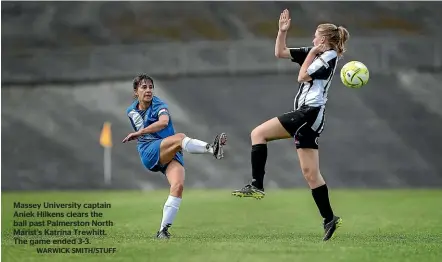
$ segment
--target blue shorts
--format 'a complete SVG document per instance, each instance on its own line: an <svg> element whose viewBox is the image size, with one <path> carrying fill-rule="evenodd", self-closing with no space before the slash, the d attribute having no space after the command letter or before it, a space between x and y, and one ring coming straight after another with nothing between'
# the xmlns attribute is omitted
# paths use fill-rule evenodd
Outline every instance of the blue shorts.
<svg viewBox="0 0 442 262"><path fill-rule="evenodd" d="M143 143L138 146L138 150L140 155L141 161L145 167L149 170L153 172L161 171L164 175L168 165L168 164L163 165L159 163L160 155L160 145L163 139L159 139L151 142ZM184 157L181 151L176 153L174 159L180 163L184 168Z"/></svg>

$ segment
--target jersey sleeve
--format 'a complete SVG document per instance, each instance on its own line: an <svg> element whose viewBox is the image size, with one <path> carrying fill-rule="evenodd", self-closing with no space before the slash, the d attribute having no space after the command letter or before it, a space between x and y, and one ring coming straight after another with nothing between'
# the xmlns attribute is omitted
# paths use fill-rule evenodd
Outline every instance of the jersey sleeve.
<svg viewBox="0 0 442 262"><path fill-rule="evenodd" d="M170 116L170 115L169 111L167 107L162 107L164 108L161 108L158 112L157 116L160 117L162 115L166 115Z"/></svg>
<svg viewBox="0 0 442 262"><path fill-rule="evenodd" d="M161 101L157 104L156 104L154 113L157 118L158 118L162 115L166 115L170 116L170 114L169 109L167 104Z"/></svg>
<svg viewBox="0 0 442 262"><path fill-rule="evenodd" d="M334 66L337 61L337 53L333 51L329 51L322 54L316 59L313 62L307 69L307 72L310 77L314 80L316 79L320 80L324 80L328 79L333 72L333 70Z"/></svg>
<svg viewBox="0 0 442 262"><path fill-rule="evenodd" d="M143 126L143 119L141 115L136 111L135 110L131 110L127 112L127 115L134 130L135 131L136 131L140 130Z"/></svg>
<svg viewBox="0 0 442 262"><path fill-rule="evenodd" d="M300 64L298 65L302 65L311 49L313 48L311 47L300 47L298 48L289 48L290 53L291 57L291 61Z"/></svg>

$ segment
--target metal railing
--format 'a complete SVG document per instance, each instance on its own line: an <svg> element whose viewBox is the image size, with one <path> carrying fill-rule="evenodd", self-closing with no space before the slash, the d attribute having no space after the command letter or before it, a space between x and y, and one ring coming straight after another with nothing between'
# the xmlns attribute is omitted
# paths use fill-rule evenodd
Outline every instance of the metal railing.
<svg viewBox="0 0 442 262"><path fill-rule="evenodd" d="M261 73L285 73L293 70L294 65L286 60L274 58L274 40L259 40L250 40L215 42L210 41L206 42L147 44L86 47L61 50L46 50L36 49L13 53L13 52L2 53L2 84L10 84L27 82L34 83L41 83L59 81L67 82L131 78L138 73L145 72L155 76L167 77L193 75ZM366 64L372 73L393 73L400 69L413 69L418 67L437 68L442 67L441 40L429 38L354 38L349 41L348 50L343 61L357 60ZM311 45L311 39L287 39L288 46L304 46Z"/></svg>

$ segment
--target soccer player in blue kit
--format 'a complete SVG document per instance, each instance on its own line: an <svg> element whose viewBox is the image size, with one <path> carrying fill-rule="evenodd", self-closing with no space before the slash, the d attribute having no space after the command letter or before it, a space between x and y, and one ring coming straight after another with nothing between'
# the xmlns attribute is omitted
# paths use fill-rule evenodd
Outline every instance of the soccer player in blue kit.
<svg viewBox="0 0 442 262"><path fill-rule="evenodd" d="M175 133L171 116L167 104L153 94L154 86L154 82L152 78L146 75L139 75L133 81L133 89L135 101L128 108L126 112L129 118L135 132L129 134L123 141L123 143L137 139L138 143L137 148L143 165L149 170L153 172L162 172L166 176L170 186L170 193L163 209L163 215L159 231L157 233L156 237L161 239L166 238L167 240L171 236L168 230L171 226L177 214L182 198L183 188L185 175L183 151L193 154L211 154L217 159L223 159L223 146L226 144L227 138L225 133L218 134L215 138L213 144L209 144L203 141L191 138L182 133Z"/></svg>

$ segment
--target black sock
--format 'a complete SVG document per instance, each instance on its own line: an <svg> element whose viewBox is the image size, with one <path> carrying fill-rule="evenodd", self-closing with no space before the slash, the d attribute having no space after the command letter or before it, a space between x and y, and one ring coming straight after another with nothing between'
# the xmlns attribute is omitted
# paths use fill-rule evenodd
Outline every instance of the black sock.
<svg viewBox="0 0 442 262"><path fill-rule="evenodd" d="M312 189L312 194L318 208L321 215L324 219L324 222L327 223L332 220L334 216L330 203L328 193L328 189L326 184L323 185L314 189Z"/></svg>
<svg viewBox="0 0 442 262"><path fill-rule="evenodd" d="M265 168L267 156L267 144L255 144L257 145L252 145L251 155L252 173L253 180L252 185L260 189L263 189L263 184L265 172Z"/></svg>

